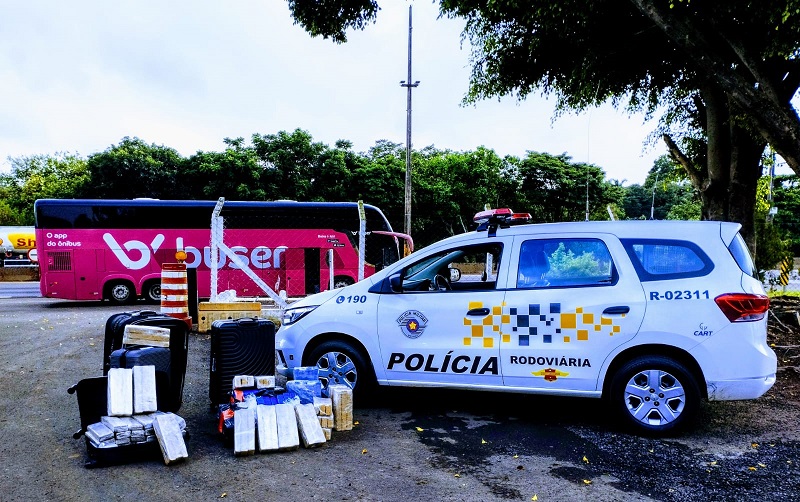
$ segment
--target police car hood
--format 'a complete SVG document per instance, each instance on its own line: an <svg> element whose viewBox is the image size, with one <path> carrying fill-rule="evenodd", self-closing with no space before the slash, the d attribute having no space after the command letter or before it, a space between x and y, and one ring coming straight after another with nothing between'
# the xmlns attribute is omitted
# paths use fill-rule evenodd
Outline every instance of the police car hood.
<svg viewBox="0 0 800 502"><path fill-rule="evenodd" d="M341 288L334 289L310 295L298 301L291 303L288 308L295 308L309 306L319 306L336 297L343 294L350 290L355 288L360 291L368 289L369 287L373 285L372 277L370 277L351 285Z"/></svg>

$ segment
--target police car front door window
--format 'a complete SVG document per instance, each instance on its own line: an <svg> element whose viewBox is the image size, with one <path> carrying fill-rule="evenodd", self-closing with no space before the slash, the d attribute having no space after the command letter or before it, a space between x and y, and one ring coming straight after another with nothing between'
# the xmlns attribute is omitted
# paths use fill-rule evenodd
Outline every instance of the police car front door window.
<svg viewBox="0 0 800 502"><path fill-rule="evenodd" d="M407 267L403 273L403 291L491 290L496 288L497 273L500 263L502 245L495 243L453 248L427 257Z"/></svg>
<svg viewBox="0 0 800 502"><path fill-rule="evenodd" d="M611 256L604 242L598 239L534 239L523 242L520 249L520 258L517 283L517 288L540 288L609 285L615 283L615 270Z"/></svg>

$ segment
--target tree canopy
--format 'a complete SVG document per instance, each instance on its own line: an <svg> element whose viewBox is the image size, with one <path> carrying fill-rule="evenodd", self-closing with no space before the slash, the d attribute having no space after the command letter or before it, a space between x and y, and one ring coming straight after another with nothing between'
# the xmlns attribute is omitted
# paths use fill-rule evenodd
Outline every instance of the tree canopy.
<svg viewBox="0 0 800 502"><path fill-rule="evenodd" d="M6 205L0 207L0 224L30 224L33 220L33 203L38 198L110 198L215 199L222 196L230 200L364 201L380 207L395 228L402 227L404 204L405 147L382 139L365 153L353 152L351 142L342 139L332 146L315 141L307 131L298 129L270 134L253 134L249 142L243 138L225 139L226 148L222 152L202 151L185 158L169 147L148 144L137 138L126 138L102 152L89 155L88 159L62 155L12 159L13 172L0 177L0 193ZM473 228L472 217L486 205L532 212L536 221L584 220L587 195L593 219L608 219L606 205L623 206L624 189L615 182L607 181L601 167L572 162L569 156L530 152L523 158L498 156L493 150L481 147L471 151L442 150L429 147L412 153L413 174L413 235L420 246Z"/></svg>
<svg viewBox="0 0 800 502"><path fill-rule="evenodd" d="M0 225L32 225L35 199L92 197L105 198L157 197L167 199L214 199L223 196L231 200L271 200L293 198L302 201L363 201L380 207L395 229L403 223L405 156L405 146L386 140L377 141L367 152L354 152L350 141L340 140L331 146L315 141L307 131L300 129L269 134L254 134L248 142L245 138L226 139L223 152L202 151L185 158L167 146L150 145L137 138L125 138L118 144L84 159L77 155L55 154L10 159L13 168L10 174L0 175ZM473 228L472 217L487 205L531 213L535 222L584 220L588 196L590 220L617 219L649 219L652 207L655 219L699 219L699 199L696 191L668 155L656 160L643 185L623 186L618 180L608 180L600 166L573 162L568 156L529 151L524 157L502 156L484 147L464 152L428 147L412 152L413 177L412 234L418 247ZM764 251L760 266L772 269L770 261L786 252L787 246L797 246L798 185L796 176L775 178L773 196L780 209L773 225L764 228L759 248ZM759 182L759 222L764 222L769 205L767 177ZM158 166L167 165L173 179L166 184Z"/></svg>
<svg viewBox="0 0 800 502"><path fill-rule="evenodd" d="M800 121L791 100L800 86L800 70L797 57L800 46L800 2L796 0L712 0L701 2L686 0L546 0L515 1L439 0L441 15L465 19L464 36L470 42L472 71L465 102L510 95L522 99L536 91L557 96L558 110L581 110L610 100L614 105L652 113L660 107L668 109L663 122L664 132L679 133L677 141L669 134L663 135L673 157L680 162L702 200L702 218L730 220L742 223L745 235L752 241L757 178L761 175L761 156L768 142L800 175ZM293 16L313 36L321 35L343 43L348 29L362 29L378 17L376 3L353 0L328 0Z"/></svg>

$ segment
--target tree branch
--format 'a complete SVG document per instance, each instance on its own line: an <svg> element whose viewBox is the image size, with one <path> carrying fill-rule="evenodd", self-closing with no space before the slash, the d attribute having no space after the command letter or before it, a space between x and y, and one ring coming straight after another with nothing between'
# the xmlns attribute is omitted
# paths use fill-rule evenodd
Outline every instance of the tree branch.
<svg viewBox="0 0 800 502"><path fill-rule="evenodd" d="M664 134L662 137L673 159L679 163L683 167L693 186L698 190L702 190L705 179L702 170L696 167L689 157L686 156L668 134Z"/></svg>

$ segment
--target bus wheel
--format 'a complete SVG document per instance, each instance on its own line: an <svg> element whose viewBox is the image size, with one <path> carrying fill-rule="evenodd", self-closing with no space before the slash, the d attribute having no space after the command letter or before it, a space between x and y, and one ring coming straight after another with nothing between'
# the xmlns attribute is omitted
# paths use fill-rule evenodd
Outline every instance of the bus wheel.
<svg viewBox="0 0 800 502"><path fill-rule="evenodd" d="M150 281L144 285L143 291L143 295L147 303L154 304L159 304L161 300L161 286L160 281Z"/></svg>
<svg viewBox="0 0 800 502"><path fill-rule="evenodd" d="M132 303L135 299L135 291L130 283L126 281L118 281L110 284L107 289L107 293L106 297L111 301L109 302L119 305L124 305Z"/></svg>
<svg viewBox="0 0 800 502"><path fill-rule="evenodd" d="M334 279L334 289L338 289L354 284L353 279L347 276L335 276Z"/></svg>

